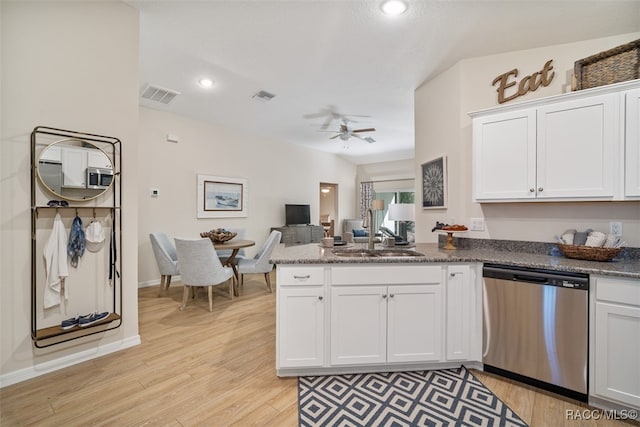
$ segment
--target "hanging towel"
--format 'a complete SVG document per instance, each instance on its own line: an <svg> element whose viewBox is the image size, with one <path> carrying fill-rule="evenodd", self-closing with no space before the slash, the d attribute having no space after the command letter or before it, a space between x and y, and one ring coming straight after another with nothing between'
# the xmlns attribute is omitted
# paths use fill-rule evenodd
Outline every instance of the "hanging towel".
<svg viewBox="0 0 640 427"><path fill-rule="evenodd" d="M76 215L73 221L69 238L67 249L67 253L70 258L70 263L72 267L77 268L78 264L79 258L83 256L85 249L86 244L85 240L85 236L82 225L82 221L80 217Z"/></svg>
<svg viewBox="0 0 640 427"><path fill-rule="evenodd" d="M51 235L45 244L43 253L44 255L46 275L46 285L44 291L44 308L49 308L60 304L64 281L68 274L67 259L67 234L59 213L55 216ZM68 294L66 290L64 292L65 299L68 299Z"/></svg>

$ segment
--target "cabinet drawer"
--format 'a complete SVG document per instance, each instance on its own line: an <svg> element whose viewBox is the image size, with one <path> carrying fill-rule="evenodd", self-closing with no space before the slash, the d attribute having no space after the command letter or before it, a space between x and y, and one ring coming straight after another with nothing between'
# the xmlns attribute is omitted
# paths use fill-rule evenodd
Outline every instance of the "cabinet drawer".
<svg viewBox="0 0 640 427"><path fill-rule="evenodd" d="M630 305L640 306L640 280L597 277L596 280L596 299L600 301L606 301Z"/></svg>
<svg viewBox="0 0 640 427"><path fill-rule="evenodd" d="M285 267L279 264L277 272L277 285L282 286L317 285L324 285L324 267Z"/></svg>
<svg viewBox="0 0 640 427"><path fill-rule="evenodd" d="M442 268L439 266L394 266L388 265L375 265L364 267L332 267L331 281L332 285L355 285L359 284L370 285L415 284L438 284L442 282Z"/></svg>

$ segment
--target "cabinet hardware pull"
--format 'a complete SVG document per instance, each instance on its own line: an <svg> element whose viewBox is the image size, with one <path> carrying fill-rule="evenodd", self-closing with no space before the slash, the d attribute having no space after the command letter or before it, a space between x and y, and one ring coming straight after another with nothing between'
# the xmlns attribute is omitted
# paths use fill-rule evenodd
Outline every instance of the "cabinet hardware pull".
<svg viewBox="0 0 640 427"><path fill-rule="evenodd" d="M541 188L540 186L538 189L539 192L542 192L543 190L542 186Z"/></svg>
<svg viewBox="0 0 640 427"><path fill-rule="evenodd" d="M323 300L323 296L318 296L318 298L321 302Z"/></svg>
<svg viewBox="0 0 640 427"><path fill-rule="evenodd" d="M528 190L532 193L535 192L535 188L531 188Z"/></svg>
<svg viewBox="0 0 640 427"><path fill-rule="evenodd" d="M460 273L457 272L453 272L449 274L451 275L449 276L454 277L458 274Z"/></svg>
<svg viewBox="0 0 640 427"><path fill-rule="evenodd" d="M384 293L382 296L383 299L386 299L387 297L386 293L385 295Z"/></svg>
<svg viewBox="0 0 640 427"><path fill-rule="evenodd" d="M310 277L310 275L306 275L302 276L294 275L294 279L309 279Z"/></svg>
<svg viewBox="0 0 640 427"><path fill-rule="evenodd" d="M390 297L393 298L394 296L394 294L390 294Z"/></svg>

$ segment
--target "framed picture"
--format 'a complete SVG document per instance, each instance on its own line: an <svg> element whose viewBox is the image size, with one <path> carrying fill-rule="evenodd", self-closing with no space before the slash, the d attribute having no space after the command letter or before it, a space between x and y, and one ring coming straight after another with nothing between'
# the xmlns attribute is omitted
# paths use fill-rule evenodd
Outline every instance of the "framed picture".
<svg viewBox="0 0 640 427"><path fill-rule="evenodd" d="M446 208L447 190L447 169L446 156L441 156L432 160L422 164L422 205L423 209L441 209Z"/></svg>
<svg viewBox="0 0 640 427"><path fill-rule="evenodd" d="M248 179L238 178L222 177L197 174L197 218L215 218L244 217L248 216L247 202L248 198Z"/></svg>

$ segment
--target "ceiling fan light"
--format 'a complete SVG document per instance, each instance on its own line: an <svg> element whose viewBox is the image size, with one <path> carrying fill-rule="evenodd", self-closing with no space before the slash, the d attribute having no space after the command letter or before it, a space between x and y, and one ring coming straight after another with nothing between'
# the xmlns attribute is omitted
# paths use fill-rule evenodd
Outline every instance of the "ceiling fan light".
<svg viewBox="0 0 640 427"><path fill-rule="evenodd" d="M386 0L382 2L380 7L384 14L392 16L402 15L408 8L407 2L403 0Z"/></svg>
<svg viewBox="0 0 640 427"><path fill-rule="evenodd" d="M201 78L198 82L199 85L204 88L209 88L213 86L213 80L212 80L208 78Z"/></svg>

